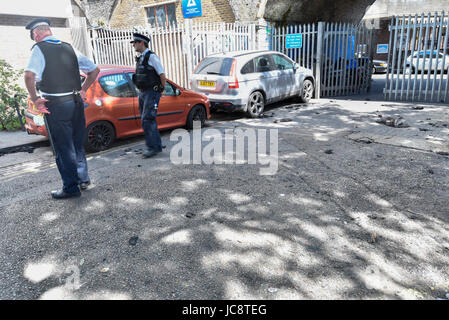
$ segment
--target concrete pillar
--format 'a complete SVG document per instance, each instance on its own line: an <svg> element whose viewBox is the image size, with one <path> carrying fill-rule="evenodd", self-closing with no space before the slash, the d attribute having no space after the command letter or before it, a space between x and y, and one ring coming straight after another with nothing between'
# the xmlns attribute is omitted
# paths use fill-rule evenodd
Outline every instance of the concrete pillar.
<svg viewBox="0 0 449 320"><path fill-rule="evenodd" d="M268 24L267 20L266 22L263 18L260 18L257 22L256 28L257 42L257 50L268 50L269 48L269 38L270 36L267 31Z"/></svg>

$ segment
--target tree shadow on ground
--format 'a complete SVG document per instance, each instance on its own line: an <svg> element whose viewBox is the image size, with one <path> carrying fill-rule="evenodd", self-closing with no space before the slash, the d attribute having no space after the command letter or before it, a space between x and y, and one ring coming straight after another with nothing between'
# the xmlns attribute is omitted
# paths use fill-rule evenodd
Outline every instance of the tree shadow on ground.
<svg viewBox="0 0 449 320"><path fill-rule="evenodd" d="M394 299L435 299L449 289L448 258L449 254L447 198L442 190L448 178L447 160L442 156L384 145L359 143L343 138L353 127L355 115L328 107L317 111L313 109L300 112L287 123L258 120L234 120L235 126L243 128L279 128L279 168L274 176L260 176L258 165L171 165L168 152L149 161L139 159L131 152L121 158L115 153L101 155L91 162L91 171L96 184L79 199L62 202L53 202L38 194L3 208L2 250L8 261L1 280L1 298L56 299ZM328 113L317 126L313 112ZM41 201L41 205L30 211L35 201ZM429 165L437 174L425 173ZM171 149L173 142L168 142L167 149ZM57 175L53 173L52 178L56 183Z"/></svg>

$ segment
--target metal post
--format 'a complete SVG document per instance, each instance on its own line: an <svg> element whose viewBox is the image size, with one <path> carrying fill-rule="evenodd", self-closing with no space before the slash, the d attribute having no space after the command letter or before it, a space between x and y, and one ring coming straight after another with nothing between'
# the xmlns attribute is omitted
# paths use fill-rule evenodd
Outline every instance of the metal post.
<svg viewBox="0 0 449 320"><path fill-rule="evenodd" d="M445 70L446 60L446 56L449 32L449 15L445 26L445 35L444 39L443 52L442 69L438 92L438 102L445 102L447 91L447 85L445 95L443 100L441 100L442 95L442 91L441 91L443 83L445 76L444 76L446 71L448 75L449 74L449 70ZM447 83L449 82L448 80Z"/></svg>
<svg viewBox="0 0 449 320"><path fill-rule="evenodd" d="M21 130L24 131L25 131L25 128L23 123L22 116L20 113L19 105L18 104L17 99L18 95L16 95L18 94L14 95L14 104L17 114L19 121L21 125Z"/></svg>
<svg viewBox="0 0 449 320"><path fill-rule="evenodd" d="M391 72L392 68L391 64L391 60L392 56L391 57L392 49L391 51L392 46L392 42L393 36L392 38L393 31L392 29L394 21L394 18L392 17L390 24L388 28L390 35L388 49L387 68L386 82L384 90L384 99L388 101L387 94L391 89L389 85L389 79Z"/></svg>
<svg viewBox="0 0 449 320"><path fill-rule="evenodd" d="M320 99L321 84L321 73L322 68L321 63L322 65L323 50L324 28L325 23L323 22L319 22L318 25L317 47L316 57L317 57L315 70L316 70L315 92L315 97L316 99Z"/></svg>

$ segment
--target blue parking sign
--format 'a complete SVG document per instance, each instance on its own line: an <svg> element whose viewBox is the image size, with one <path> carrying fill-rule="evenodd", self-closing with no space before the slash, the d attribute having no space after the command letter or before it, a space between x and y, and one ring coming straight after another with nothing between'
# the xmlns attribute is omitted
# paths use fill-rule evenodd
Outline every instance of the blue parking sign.
<svg viewBox="0 0 449 320"><path fill-rule="evenodd" d="M183 14L184 18L191 18L195 17L202 16L202 13L201 0L183 0L182 3Z"/></svg>
<svg viewBox="0 0 449 320"><path fill-rule="evenodd" d="M297 48L302 48L302 34L290 34L286 35L286 49Z"/></svg>

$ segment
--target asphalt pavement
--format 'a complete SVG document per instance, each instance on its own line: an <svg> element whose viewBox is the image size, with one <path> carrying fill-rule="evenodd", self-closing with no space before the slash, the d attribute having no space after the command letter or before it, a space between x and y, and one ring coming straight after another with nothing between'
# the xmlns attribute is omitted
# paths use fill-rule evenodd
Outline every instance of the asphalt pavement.
<svg viewBox="0 0 449 320"><path fill-rule="evenodd" d="M414 109L415 105L372 100L366 96L313 100L309 105L287 101L268 108L263 119L249 119L233 114L215 114L205 129L216 129L207 135L226 139L226 132L236 134L235 129L276 129L278 133L278 155L277 172L273 175L260 175L262 164L174 164L169 155L179 141L171 138L174 130L162 132L164 152L151 159L141 159L144 144L141 137L122 141L109 150L88 155L89 170L93 183L81 198L57 201L51 199L50 191L60 187L60 178L49 147L39 147L32 153L18 152L0 157L0 210L2 217L0 228L0 299L313 299L444 299L449 290L449 212L447 208L449 172L448 141L449 108L443 105L420 104L423 109ZM379 115L395 117L402 116L409 127L392 127L378 122Z"/></svg>

